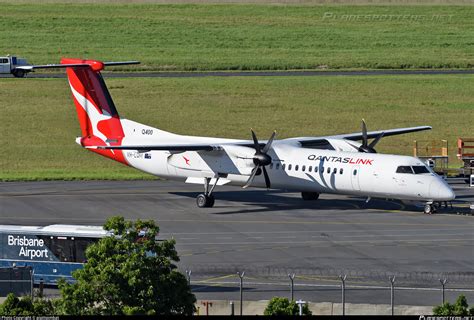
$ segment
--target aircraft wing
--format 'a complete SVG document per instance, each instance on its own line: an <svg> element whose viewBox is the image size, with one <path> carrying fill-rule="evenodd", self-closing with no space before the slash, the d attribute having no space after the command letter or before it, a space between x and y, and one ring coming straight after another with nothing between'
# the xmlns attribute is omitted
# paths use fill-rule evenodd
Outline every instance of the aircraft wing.
<svg viewBox="0 0 474 320"><path fill-rule="evenodd" d="M241 146L254 148L254 144L253 141L247 140L239 140L241 141L223 142L222 143L216 142L207 144L205 143L179 143L161 144L139 145L104 146L88 146L85 148L97 149L130 150L142 151L142 152L155 150L172 151L212 151L223 150L223 146ZM290 138L277 141L281 143L288 142L299 142L303 147L320 143L325 143L327 138L339 139L358 140L362 140L362 135L361 131L356 133L344 134L331 136L313 137L306 137ZM368 139L375 138L383 132L385 137L432 129L432 126L420 126L418 127L414 127L393 129L374 131L367 132ZM258 141L262 149L265 145L267 141Z"/></svg>
<svg viewBox="0 0 474 320"><path fill-rule="evenodd" d="M355 133L345 134L331 136L317 137L303 137L286 139L284 140L291 141L295 141L299 142L303 146L310 145L316 143L321 142L328 138L338 139L357 140L362 140L363 136L362 132ZM384 133L384 137L403 134L409 133L426 130L430 130L433 128L430 126L419 126L417 127L413 127L392 129L375 131L371 131L367 133L368 139L375 138L383 132Z"/></svg>
<svg viewBox="0 0 474 320"><path fill-rule="evenodd" d="M247 147L254 148L254 145L252 141L236 141L238 142L216 143L208 144L196 143L183 144L185 143L168 144L139 145L106 146L99 146L85 147L87 148L98 149L127 150L131 150L142 151L142 152L155 150L172 151L214 151L223 150L223 146L242 146ZM266 143L259 143L262 148Z"/></svg>

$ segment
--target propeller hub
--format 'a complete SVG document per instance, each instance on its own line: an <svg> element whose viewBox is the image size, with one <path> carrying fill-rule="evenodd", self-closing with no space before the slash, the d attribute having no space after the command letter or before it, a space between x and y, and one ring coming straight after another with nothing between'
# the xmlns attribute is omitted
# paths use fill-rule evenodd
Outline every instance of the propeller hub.
<svg viewBox="0 0 474 320"><path fill-rule="evenodd" d="M375 149L369 146L363 146L363 145L358 148L359 153L360 152L367 153L377 153Z"/></svg>
<svg viewBox="0 0 474 320"><path fill-rule="evenodd" d="M269 165L272 161L272 159L269 155L262 153L258 154L255 154L253 158L253 163L257 166L265 166Z"/></svg>

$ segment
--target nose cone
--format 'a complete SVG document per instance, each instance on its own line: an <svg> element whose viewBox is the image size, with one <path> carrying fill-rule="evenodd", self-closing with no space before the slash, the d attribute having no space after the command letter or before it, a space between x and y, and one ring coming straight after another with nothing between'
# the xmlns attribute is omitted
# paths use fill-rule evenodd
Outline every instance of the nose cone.
<svg viewBox="0 0 474 320"><path fill-rule="evenodd" d="M439 192L439 197L441 201L450 201L455 199L455 194L451 187L449 185L445 184L444 186L440 187Z"/></svg>

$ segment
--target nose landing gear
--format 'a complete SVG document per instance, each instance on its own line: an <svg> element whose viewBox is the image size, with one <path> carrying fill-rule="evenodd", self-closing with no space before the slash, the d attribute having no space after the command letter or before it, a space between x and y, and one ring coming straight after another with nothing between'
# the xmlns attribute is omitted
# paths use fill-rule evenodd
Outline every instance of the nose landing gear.
<svg viewBox="0 0 474 320"><path fill-rule="evenodd" d="M446 208L447 210L449 205L452 210L453 206L452 203L447 201L442 201L444 202L437 201L439 202L429 202L425 204L424 209L424 213L427 214L432 214L436 212L444 206L445 210Z"/></svg>
<svg viewBox="0 0 474 320"><path fill-rule="evenodd" d="M427 203L426 205L425 203L424 209L424 213L427 214L433 214L436 210L435 205L434 207L433 203Z"/></svg>

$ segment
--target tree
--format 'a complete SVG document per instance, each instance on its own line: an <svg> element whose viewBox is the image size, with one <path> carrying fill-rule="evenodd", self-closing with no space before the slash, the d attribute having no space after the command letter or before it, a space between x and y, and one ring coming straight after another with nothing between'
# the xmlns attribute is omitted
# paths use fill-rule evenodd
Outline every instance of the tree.
<svg viewBox="0 0 474 320"><path fill-rule="evenodd" d="M72 274L76 281L73 285L61 280L59 286L62 296L59 303L59 312L72 315L127 315L146 314L169 315L175 314L192 315L194 311L195 296L193 295L184 275L177 271L177 267L173 262L179 261L174 240L156 241L159 229L153 220L145 221L138 220L134 223L127 221L122 217L111 217L104 225L105 230L113 232L113 236L104 237L87 248L86 253L87 261L82 269L77 270Z"/></svg>
<svg viewBox="0 0 474 320"><path fill-rule="evenodd" d="M445 302L444 304L434 307L433 310L434 315L439 316L467 316L469 315L474 316L474 308L468 309L468 305L466 297L464 295L460 295L456 300L455 304L450 304L449 302Z"/></svg>
<svg viewBox="0 0 474 320"><path fill-rule="evenodd" d="M274 297L270 301L264 311L264 315L268 316L271 315L279 316L286 315L299 315L299 307L294 300L290 302L288 298ZM310 311L307 303L304 303L302 311L303 315L312 315L312 312Z"/></svg>
<svg viewBox="0 0 474 320"><path fill-rule="evenodd" d="M3 304L0 305L0 316L49 316L55 314L55 309L54 302L50 300L38 298L32 300L29 296L22 297L21 299L17 297L11 292L7 297Z"/></svg>

